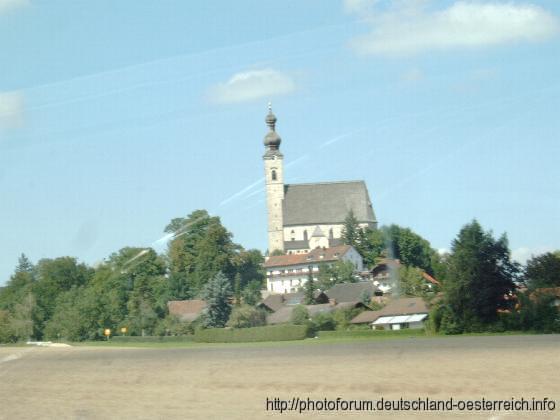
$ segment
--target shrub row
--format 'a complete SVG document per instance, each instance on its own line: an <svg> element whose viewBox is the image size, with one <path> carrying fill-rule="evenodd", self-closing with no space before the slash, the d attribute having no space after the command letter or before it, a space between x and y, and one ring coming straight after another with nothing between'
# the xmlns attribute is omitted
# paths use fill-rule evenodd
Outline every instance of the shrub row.
<svg viewBox="0 0 560 420"><path fill-rule="evenodd" d="M372 338L393 337L424 336L425 334L424 329L413 329L391 330L375 330L370 329L366 330L359 330L337 331L322 331L318 332L318 338Z"/></svg>
<svg viewBox="0 0 560 420"><path fill-rule="evenodd" d="M193 342L193 335L183 335L181 336L115 336L110 339L112 342L125 343L133 343L156 342Z"/></svg>
<svg viewBox="0 0 560 420"><path fill-rule="evenodd" d="M213 343L227 343L250 342L275 341L301 340L306 338L307 328L302 325L294 325L285 324L281 325L276 325L250 328L230 329L222 329L218 328L201 330L196 331L194 337L194 341L198 342Z"/></svg>

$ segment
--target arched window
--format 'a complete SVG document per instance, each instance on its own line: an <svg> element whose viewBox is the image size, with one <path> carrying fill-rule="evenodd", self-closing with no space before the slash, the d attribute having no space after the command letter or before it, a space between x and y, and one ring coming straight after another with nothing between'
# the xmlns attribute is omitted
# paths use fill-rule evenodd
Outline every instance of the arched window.
<svg viewBox="0 0 560 420"><path fill-rule="evenodd" d="M276 181L277 179L277 177L276 170L272 170L272 174L271 175L272 181Z"/></svg>
<svg viewBox="0 0 560 420"><path fill-rule="evenodd" d="M334 239L333 230L334 229L330 228L329 233L329 239Z"/></svg>
<svg viewBox="0 0 560 420"><path fill-rule="evenodd" d="M307 230L304 230L303 234L304 236L304 240L307 241L308 239L308 234Z"/></svg>

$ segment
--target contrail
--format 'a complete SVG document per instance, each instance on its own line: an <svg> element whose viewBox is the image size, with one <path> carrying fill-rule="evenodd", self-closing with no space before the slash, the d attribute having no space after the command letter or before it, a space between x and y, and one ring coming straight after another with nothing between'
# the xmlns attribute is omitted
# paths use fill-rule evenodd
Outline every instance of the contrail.
<svg viewBox="0 0 560 420"><path fill-rule="evenodd" d="M219 206L222 206L232 201L246 193L254 188L264 182L265 178L263 177L250 184L231 196L227 198L219 203Z"/></svg>
<svg viewBox="0 0 560 420"><path fill-rule="evenodd" d="M339 135L332 138L328 140L319 146L319 149L322 149L336 143L353 135L359 132L361 132L365 131L365 128L360 128L362 129L353 130L344 134Z"/></svg>

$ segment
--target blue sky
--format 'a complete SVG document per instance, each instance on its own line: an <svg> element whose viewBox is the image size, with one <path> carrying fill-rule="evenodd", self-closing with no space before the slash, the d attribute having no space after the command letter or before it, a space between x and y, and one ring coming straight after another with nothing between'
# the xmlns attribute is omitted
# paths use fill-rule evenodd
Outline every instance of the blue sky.
<svg viewBox="0 0 560 420"><path fill-rule="evenodd" d="M92 265L124 246L155 246L162 252L162 231L170 219L204 208L221 217L236 241L248 248L266 248L266 224L262 175L262 139L267 129L264 122L268 101L272 101L286 162L287 183L365 179L380 223L408 226L429 240L436 249L448 248L462 225L476 217L486 229L508 234L513 255L521 261L533 254L560 248L560 118L560 2L552 1L507 2L350 0L342 1L309 0L212 2L156 1L80 1L0 0L0 285L9 278L22 251L34 261L71 254Z"/></svg>

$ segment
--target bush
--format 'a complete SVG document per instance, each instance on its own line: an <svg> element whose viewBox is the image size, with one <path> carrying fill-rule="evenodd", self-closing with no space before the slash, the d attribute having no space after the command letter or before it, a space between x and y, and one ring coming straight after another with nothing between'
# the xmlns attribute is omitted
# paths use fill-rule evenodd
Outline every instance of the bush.
<svg viewBox="0 0 560 420"><path fill-rule="evenodd" d="M196 331L194 337L194 341L198 342L215 343L255 342L268 341L277 341L300 340L305 339L307 332L307 328L302 325L295 325L283 324L278 325L237 329L205 329Z"/></svg>
<svg viewBox="0 0 560 420"><path fill-rule="evenodd" d="M292 312L290 320L292 324L297 325L305 325L310 318L309 313L306 307L302 305L298 305L296 306L295 306Z"/></svg>
<svg viewBox="0 0 560 420"><path fill-rule="evenodd" d="M229 327L238 328L246 328L253 327L262 326L266 324L266 313L262 310L260 310L248 305L242 305L234 308L231 314L227 324Z"/></svg>
<svg viewBox="0 0 560 420"><path fill-rule="evenodd" d="M183 336L127 336L115 336L110 339L110 341L120 343L140 343L163 342L192 342L194 337L193 335L185 335Z"/></svg>
<svg viewBox="0 0 560 420"><path fill-rule="evenodd" d="M315 331L330 331L335 330L336 324L332 313L318 313L312 320L314 326Z"/></svg>
<svg viewBox="0 0 560 420"><path fill-rule="evenodd" d="M462 334L464 330L464 327L462 323L452 311L452 310L447 307L443 307L441 310L441 316L440 331L447 335Z"/></svg>
<svg viewBox="0 0 560 420"><path fill-rule="evenodd" d="M398 337L421 336L425 336L425 331L422 329L412 329L390 330L376 330L369 329L365 330L334 331L322 331L318 333L319 338L369 338Z"/></svg>
<svg viewBox="0 0 560 420"><path fill-rule="evenodd" d="M333 312L333 318L337 330L344 330L354 326L349 322L360 313L364 310L363 309L357 308L350 308L348 309L339 309Z"/></svg>
<svg viewBox="0 0 560 420"><path fill-rule="evenodd" d="M171 315L167 315L164 319L159 320L154 330L154 335L161 336L180 336L194 334L195 322L188 322L182 321L175 316Z"/></svg>

